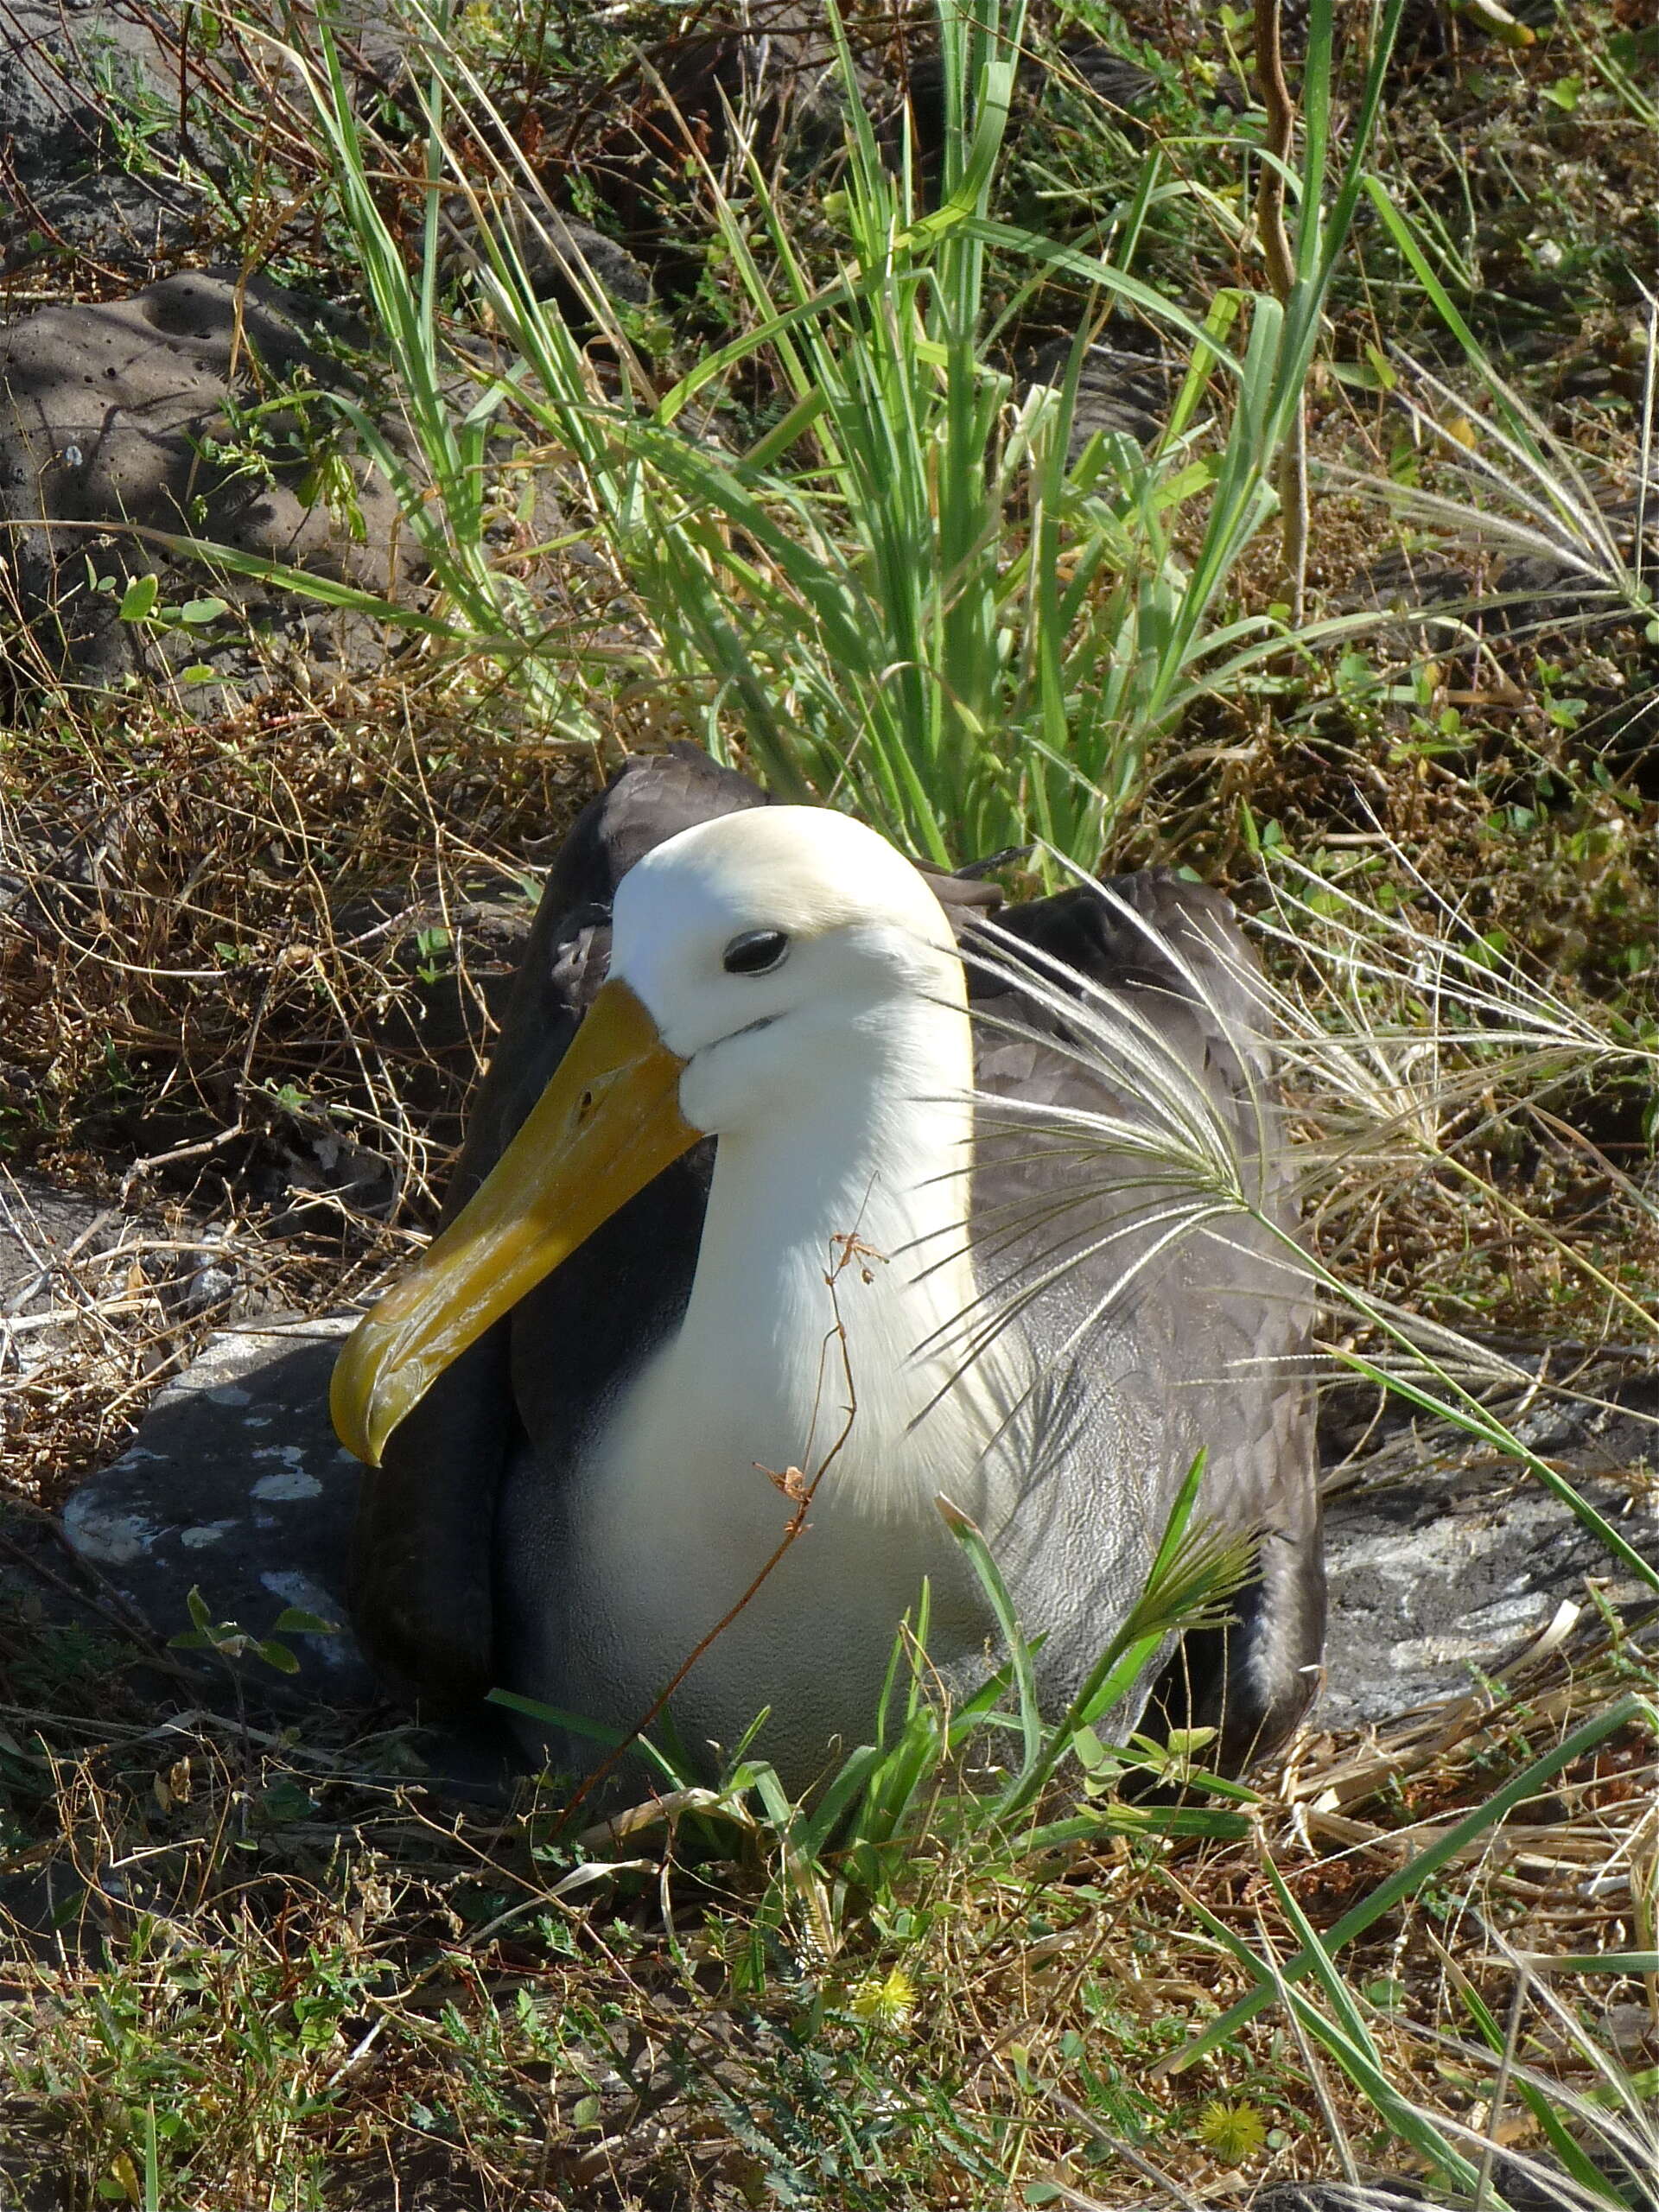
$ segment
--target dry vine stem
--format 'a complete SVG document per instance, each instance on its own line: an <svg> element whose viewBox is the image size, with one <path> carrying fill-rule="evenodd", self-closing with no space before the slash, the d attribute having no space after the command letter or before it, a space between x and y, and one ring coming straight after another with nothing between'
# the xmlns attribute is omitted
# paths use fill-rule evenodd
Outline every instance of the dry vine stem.
<svg viewBox="0 0 1659 2212"><path fill-rule="evenodd" d="M567 1823L581 1804L607 1778L626 1753L660 1716L672 1696L705 1654L750 1604L807 1525L807 1514L823 1477L844 1447L857 1414L857 1400L836 1287L841 1274L855 1262L868 1273L868 1261L885 1257L866 1246L855 1231L838 1234L830 1239L836 1255L823 1277L831 1296L833 1320L821 1349L817 1398L821 1404L826 1362L832 1344L837 1345L848 1396L842 1427L810 1480L798 1466L780 1471L760 1467L794 1509L775 1548L738 1599L690 1652L646 1711L580 1786L563 1813Z"/></svg>
<svg viewBox="0 0 1659 2212"><path fill-rule="evenodd" d="M1295 283L1295 265L1284 219L1286 167L1294 151L1295 110L1284 73L1281 33L1281 0L1254 0L1255 68L1268 125L1256 206L1258 232L1270 283L1281 306L1287 304ZM1304 618L1309 528L1306 397L1300 397L1279 467L1282 556L1290 625L1300 628Z"/></svg>

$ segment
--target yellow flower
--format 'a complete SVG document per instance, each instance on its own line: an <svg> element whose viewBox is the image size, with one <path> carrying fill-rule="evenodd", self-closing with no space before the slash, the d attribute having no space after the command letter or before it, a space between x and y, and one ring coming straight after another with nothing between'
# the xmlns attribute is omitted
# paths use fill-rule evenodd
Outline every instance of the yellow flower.
<svg viewBox="0 0 1659 2212"><path fill-rule="evenodd" d="M1262 2113L1249 2102L1212 2100L1204 2107L1198 2120L1197 2131L1199 2140L1217 2158L1233 2165L1262 2149L1268 2129Z"/></svg>
<svg viewBox="0 0 1659 2212"><path fill-rule="evenodd" d="M855 1985L850 1993L849 2007L854 2015L891 2032L902 2032L906 2027L916 2002L917 1991L908 1974L896 1966L883 1978L869 1975Z"/></svg>

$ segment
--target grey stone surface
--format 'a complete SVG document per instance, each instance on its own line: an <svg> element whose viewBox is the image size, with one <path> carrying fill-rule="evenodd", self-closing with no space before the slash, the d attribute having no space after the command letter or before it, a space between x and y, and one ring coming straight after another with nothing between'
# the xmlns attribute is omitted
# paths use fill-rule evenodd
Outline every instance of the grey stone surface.
<svg viewBox="0 0 1659 2212"><path fill-rule="evenodd" d="M54 1185L36 1173L0 1166L0 1377L28 1373L54 1361L85 1362L100 1306L110 1299L130 1312L134 1290L146 1288L171 1326L210 1318L222 1325L257 1312L263 1298L244 1264L245 1247L225 1226L174 1208L169 1216ZM6 1407L0 1398L0 1446L4 1443ZM173 1356L170 1345L157 1344L157 1358Z"/></svg>
<svg viewBox="0 0 1659 2212"><path fill-rule="evenodd" d="M86 1193L60 1190L34 1175L18 1175L0 1172L0 1315L13 1319L25 1315L50 1288L53 1274L89 1248L105 1244L119 1211Z"/></svg>
<svg viewBox="0 0 1659 2212"><path fill-rule="evenodd" d="M1332 1607L1326 1682L1316 1717L1326 1727L1359 1726L1466 1690L1477 1676L1500 1668L1548 1628L1561 1603L1587 1604L1586 1577L1615 1605L1652 1595L1546 1487L1513 1460L1408 1432L1388 1443L1354 1486L1328 1501L1326 1525ZM1659 1566L1659 1492L1650 1470L1659 1453L1659 1382L1640 1375L1620 1389L1624 1402L1611 1408L1550 1405L1522 1422L1522 1440L1576 1485L1641 1554Z"/></svg>
<svg viewBox="0 0 1659 2212"><path fill-rule="evenodd" d="M162 160L171 149L166 128L168 69L153 36L142 23L100 0L0 0L0 145L11 187L0 207L0 268L73 252L108 268L148 270L155 258L189 234L196 212L195 196L162 173ZM123 162L118 124L127 124L131 166Z"/></svg>
<svg viewBox="0 0 1659 2212"><path fill-rule="evenodd" d="M264 1634L284 1605L294 1605L341 1623L338 1637L295 1640L304 1691L334 1702L370 1698L373 1681L346 1627L343 1575L356 1487L354 1464L334 1440L325 1407L328 1374L346 1321L227 1332L155 1402L132 1448L73 1497L63 1517L67 1535L164 1635L187 1624L188 1590L198 1585L214 1615ZM1358 1727L1468 1690L1477 1674L1497 1670L1548 1627L1562 1600L1584 1603L1588 1575L1617 1603L1642 1592L1565 1507L1511 1463L1452 1452L1407 1432L1385 1446L1369 1477L1332 1501L1328 1524L1332 1605L1326 1690L1315 1718L1326 1727ZM1588 1491L1635 1546L1659 1561L1659 1501L1641 1471L1654 1452L1659 1384L1641 1381L1618 1409L1535 1414L1529 1441Z"/></svg>
<svg viewBox="0 0 1659 2212"><path fill-rule="evenodd" d="M163 1637L190 1629L189 1592L198 1587L215 1622L234 1622L251 1636L267 1637L283 1609L294 1607L337 1624L335 1635L283 1635L301 1669L291 1687L309 1699L342 1706L373 1700L376 1686L348 1629L344 1580L357 1487L356 1463L337 1443L327 1419L327 1382L347 1320L269 1325L219 1335L199 1360L157 1395L129 1450L72 1494L62 1512L64 1532L77 1554L98 1568ZM285 1677L264 1674L257 1687L275 1691Z"/></svg>
<svg viewBox="0 0 1659 2212"><path fill-rule="evenodd" d="M562 312L579 328L588 321L587 298L594 287L613 304L639 307L650 302L652 289L647 271L626 248L589 224L568 217L525 190L497 189L488 204L456 196L445 209L453 231L452 257L474 268L488 269L490 257L480 240L480 209L491 232L511 248L537 298L555 300Z"/></svg>
<svg viewBox="0 0 1659 2212"><path fill-rule="evenodd" d="M120 302L51 306L0 331L0 580L13 605L12 655L32 680L54 663L106 682L136 671L152 680L182 664L211 666L225 682L257 682L265 657L248 645L247 624L284 637L314 662L381 648L362 624L308 612L302 601L254 584L211 581L199 565L180 566L127 525L207 538L378 591L404 571L396 499L366 463L355 464L360 543L309 484L318 440L338 428L326 407L274 415L238 429L232 416L297 372L337 388L348 379L313 343L324 311L258 278L245 284L191 272L171 277ZM238 611L215 623L158 628L119 619L120 590L98 592L88 582L88 562L99 576L162 576L161 607L179 606L214 590Z"/></svg>
<svg viewBox="0 0 1659 2212"><path fill-rule="evenodd" d="M1074 410L1068 442L1068 462L1076 462L1092 435L1126 435L1147 448L1161 435L1179 387L1179 365L1172 356L1136 345L1097 343L1088 346L1079 367ZM1030 385L1061 385L1067 373L1072 346L1064 340L1045 348L1033 365Z"/></svg>

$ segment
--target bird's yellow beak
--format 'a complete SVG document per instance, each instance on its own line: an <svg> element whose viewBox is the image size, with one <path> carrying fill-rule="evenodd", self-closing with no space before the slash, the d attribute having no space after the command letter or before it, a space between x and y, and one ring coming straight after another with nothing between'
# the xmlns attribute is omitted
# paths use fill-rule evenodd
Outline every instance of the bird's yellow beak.
<svg viewBox="0 0 1659 2212"><path fill-rule="evenodd" d="M599 992L547 1089L496 1166L461 1212L359 1325L344 1346L333 1373L330 1398L333 1423L343 1444L370 1465L378 1465L385 1440L442 1371L632 1196L701 1138L678 1109L678 1083L685 1063L667 1049L644 1005L625 984L613 980Z"/></svg>

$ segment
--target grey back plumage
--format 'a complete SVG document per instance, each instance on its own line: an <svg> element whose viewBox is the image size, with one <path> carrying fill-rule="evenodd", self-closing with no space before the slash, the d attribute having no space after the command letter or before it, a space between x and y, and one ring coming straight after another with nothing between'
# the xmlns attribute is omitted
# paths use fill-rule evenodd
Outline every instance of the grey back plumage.
<svg viewBox="0 0 1659 2212"><path fill-rule="evenodd" d="M1313 1310L1295 1246L1296 1200L1255 961L1224 898L1164 871L1076 887L968 931L979 1109L971 1217L982 1306L963 1333L963 1357L1002 1326L1023 1329L1041 1374L1073 1378L1055 1404L1100 1491L1151 1517L1154 1542L1195 1454L1209 1455L1200 1513L1261 1539L1255 1577L1236 1602L1233 1631L1189 1637L1154 1700L1171 1724L1218 1727L1220 1762L1233 1770L1284 1738L1314 1693L1325 1629L1325 1596L1309 1346Z"/></svg>

